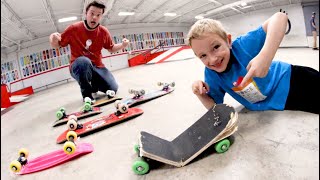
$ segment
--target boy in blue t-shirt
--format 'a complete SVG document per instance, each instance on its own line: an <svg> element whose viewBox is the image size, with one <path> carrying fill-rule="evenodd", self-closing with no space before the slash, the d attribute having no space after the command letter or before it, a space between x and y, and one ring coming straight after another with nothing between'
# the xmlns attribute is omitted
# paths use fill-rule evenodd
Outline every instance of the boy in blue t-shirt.
<svg viewBox="0 0 320 180"><path fill-rule="evenodd" d="M198 20L191 28L188 34L189 44L197 57L205 64L205 82L200 80L196 81L192 84L192 88L193 92L207 109L211 108L215 103L223 103L225 93L229 94L248 109L257 111L270 110L299 110L319 114L319 109L317 103L319 92L317 85L319 81L319 72L311 68L294 65L279 61L273 59L278 48L285 34L288 19L286 14L280 12L276 13L255 30L251 31L244 35L237 38L231 43L231 36L227 34L220 22L210 19L206 19Z"/></svg>

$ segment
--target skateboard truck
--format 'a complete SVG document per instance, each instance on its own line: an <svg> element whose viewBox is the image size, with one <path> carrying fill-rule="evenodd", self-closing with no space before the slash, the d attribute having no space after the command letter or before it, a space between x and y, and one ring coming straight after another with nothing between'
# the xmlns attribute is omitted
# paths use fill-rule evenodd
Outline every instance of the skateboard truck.
<svg viewBox="0 0 320 180"><path fill-rule="evenodd" d="M145 90L142 89L138 91L139 90L129 89L129 93L131 94L135 94L134 95L133 99L137 99L141 97L141 96L145 94Z"/></svg>
<svg viewBox="0 0 320 180"><path fill-rule="evenodd" d="M163 86L162 89L164 91L168 91L169 90L169 86L174 87L175 86L175 82L168 83L158 82L157 85L159 86Z"/></svg>
<svg viewBox="0 0 320 180"><path fill-rule="evenodd" d="M77 140L77 136L76 132L72 131L69 131L66 136L67 140L64 144L63 149L65 153L71 155L69 154L73 154L76 150L76 145L75 141Z"/></svg>
<svg viewBox="0 0 320 180"><path fill-rule="evenodd" d="M115 106L117 110L115 113L116 116L119 116L120 115L128 112L128 108L129 108L127 104L123 103L119 100L115 101Z"/></svg>
<svg viewBox="0 0 320 180"><path fill-rule="evenodd" d="M29 153L29 151L27 149L23 148L22 147L19 151L19 158L16 160L12 161L10 165L10 169L14 172L18 172L20 171L22 166L26 165L28 161L27 160Z"/></svg>
<svg viewBox="0 0 320 180"><path fill-rule="evenodd" d="M93 104L92 100L88 97L85 97L84 101L85 103L83 107L83 112L88 112L93 110L92 104Z"/></svg>
<svg viewBox="0 0 320 180"><path fill-rule="evenodd" d="M110 99L114 97L115 97L116 94L115 91L111 90L108 90L107 89L106 94L108 97L108 99Z"/></svg>
<svg viewBox="0 0 320 180"><path fill-rule="evenodd" d="M67 117L65 108L63 107L62 107L56 112L56 116L58 119L59 120Z"/></svg>
<svg viewBox="0 0 320 180"><path fill-rule="evenodd" d="M70 115L68 118L67 126L69 130L71 130L82 129L83 127L83 125L78 123L77 118L75 115Z"/></svg>

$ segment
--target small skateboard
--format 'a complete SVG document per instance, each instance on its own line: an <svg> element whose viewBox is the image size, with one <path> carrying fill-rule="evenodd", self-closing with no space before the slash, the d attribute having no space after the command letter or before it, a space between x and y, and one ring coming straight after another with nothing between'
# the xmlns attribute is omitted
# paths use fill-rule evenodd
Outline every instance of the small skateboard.
<svg viewBox="0 0 320 180"><path fill-rule="evenodd" d="M77 157L90 153L94 150L92 145L88 143L75 143L77 135L72 131L70 131L70 132L67 136L68 141L64 144L63 149L61 149L45 154L33 159L29 160L28 159L29 153L27 149L23 148L19 150L19 157L18 159L11 162L10 166L10 170L17 174L21 175L28 174L44 170L53 167L71 160Z"/></svg>
<svg viewBox="0 0 320 180"><path fill-rule="evenodd" d="M158 82L157 84L158 86L162 86L161 90L159 90L149 93L148 92L146 95L144 90L137 90L129 89L129 93L134 95L133 97L123 100L119 101L119 100L114 104L120 103L120 102L128 105L128 107L132 107L139 104L146 102L151 100L165 95L170 93L175 90L172 88L170 88L175 86L175 84L174 82L170 83L166 83Z"/></svg>
<svg viewBox="0 0 320 180"><path fill-rule="evenodd" d="M128 108L128 106L120 103L117 108L116 112L109 115L100 117L96 119L89 121L83 124L78 124L76 119L70 119L67 124L68 130L65 131L57 138L56 143L58 144L62 143L66 141L66 135L70 130L74 131L77 135L78 136L84 136L95 132L103 129L109 126L131 119L140 115L143 114L143 110L142 110L138 108Z"/></svg>
<svg viewBox="0 0 320 180"><path fill-rule="evenodd" d="M135 150L138 155L138 159L133 164L132 168L135 174L143 175L149 171L149 167L148 160L150 159L178 167L181 167L186 165L205 150L212 145L215 144L215 149L218 153L222 153L228 150L230 145L229 137L237 130L237 123L238 115L234 108L225 104L219 104L214 106L196 122L172 141L168 141L143 131L141 131L138 145L135 146Z"/></svg>
<svg viewBox="0 0 320 180"><path fill-rule="evenodd" d="M78 120L91 116L99 114L102 112L99 106L105 105L121 99L123 99L115 96L115 92L111 90L108 90L105 97L96 99L96 101L94 102L88 97L87 96L84 100L84 106L83 106L81 111L73 113L67 115L66 112L65 108L61 108L56 112L56 116L58 119L53 123L53 127L67 123L70 118L70 116L76 116L76 117Z"/></svg>
<svg viewBox="0 0 320 180"><path fill-rule="evenodd" d="M97 100L91 105L94 107L98 107L109 104L117 100L121 100L122 99L121 97L117 97L114 91L110 90L109 89L106 93L107 96L101 97L96 98L95 100Z"/></svg>

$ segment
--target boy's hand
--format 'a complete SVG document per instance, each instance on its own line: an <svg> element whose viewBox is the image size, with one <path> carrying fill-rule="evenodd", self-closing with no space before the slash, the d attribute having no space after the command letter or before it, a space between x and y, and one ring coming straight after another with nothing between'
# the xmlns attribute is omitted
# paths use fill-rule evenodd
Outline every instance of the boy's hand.
<svg viewBox="0 0 320 180"><path fill-rule="evenodd" d="M129 40L125 38L123 39L122 40L122 45L124 48L127 47L128 43L129 45Z"/></svg>
<svg viewBox="0 0 320 180"><path fill-rule="evenodd" d="M249 79L255 77L259 77L261 78L266 76L269 70L269 68L271 61L267 60L265 60L264 56L263 56L259 54L249 62L248 66L246 68L248 72L247 73L244 77L242 81L239 86L239 87L243 87Z"/></svg>
<svg viewBox="0 0 320 180"><path fill-rule="evenodd" d="M208 84L202 81L198 80L199 81L195 81L192 85L192 90L194 94L198 96L199 95L203 95L207 93L208 91L209 93L209 88Z"/></svg>

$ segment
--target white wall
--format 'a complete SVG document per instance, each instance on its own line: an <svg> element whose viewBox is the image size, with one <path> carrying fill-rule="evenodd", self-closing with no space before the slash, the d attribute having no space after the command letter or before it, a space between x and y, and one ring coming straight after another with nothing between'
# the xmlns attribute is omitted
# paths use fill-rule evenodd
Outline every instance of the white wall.
<svg viewBox="0 0 320 180"><path fill-rule="evenodd" d="M226 29L232 36L234 38L251 30L258 27L260 25L266 20L270 17L276 12L279 12L280 8L288 12L288 16L291 22L291 30L289 34L285 36L280 46L281 47L308 47L308 43L306 33L303 13L301 5L291 5L287 6L281 6L279 7L260 10L245 14L241 14L239 15L226 18L219 20L222 22Z"/></svg>

